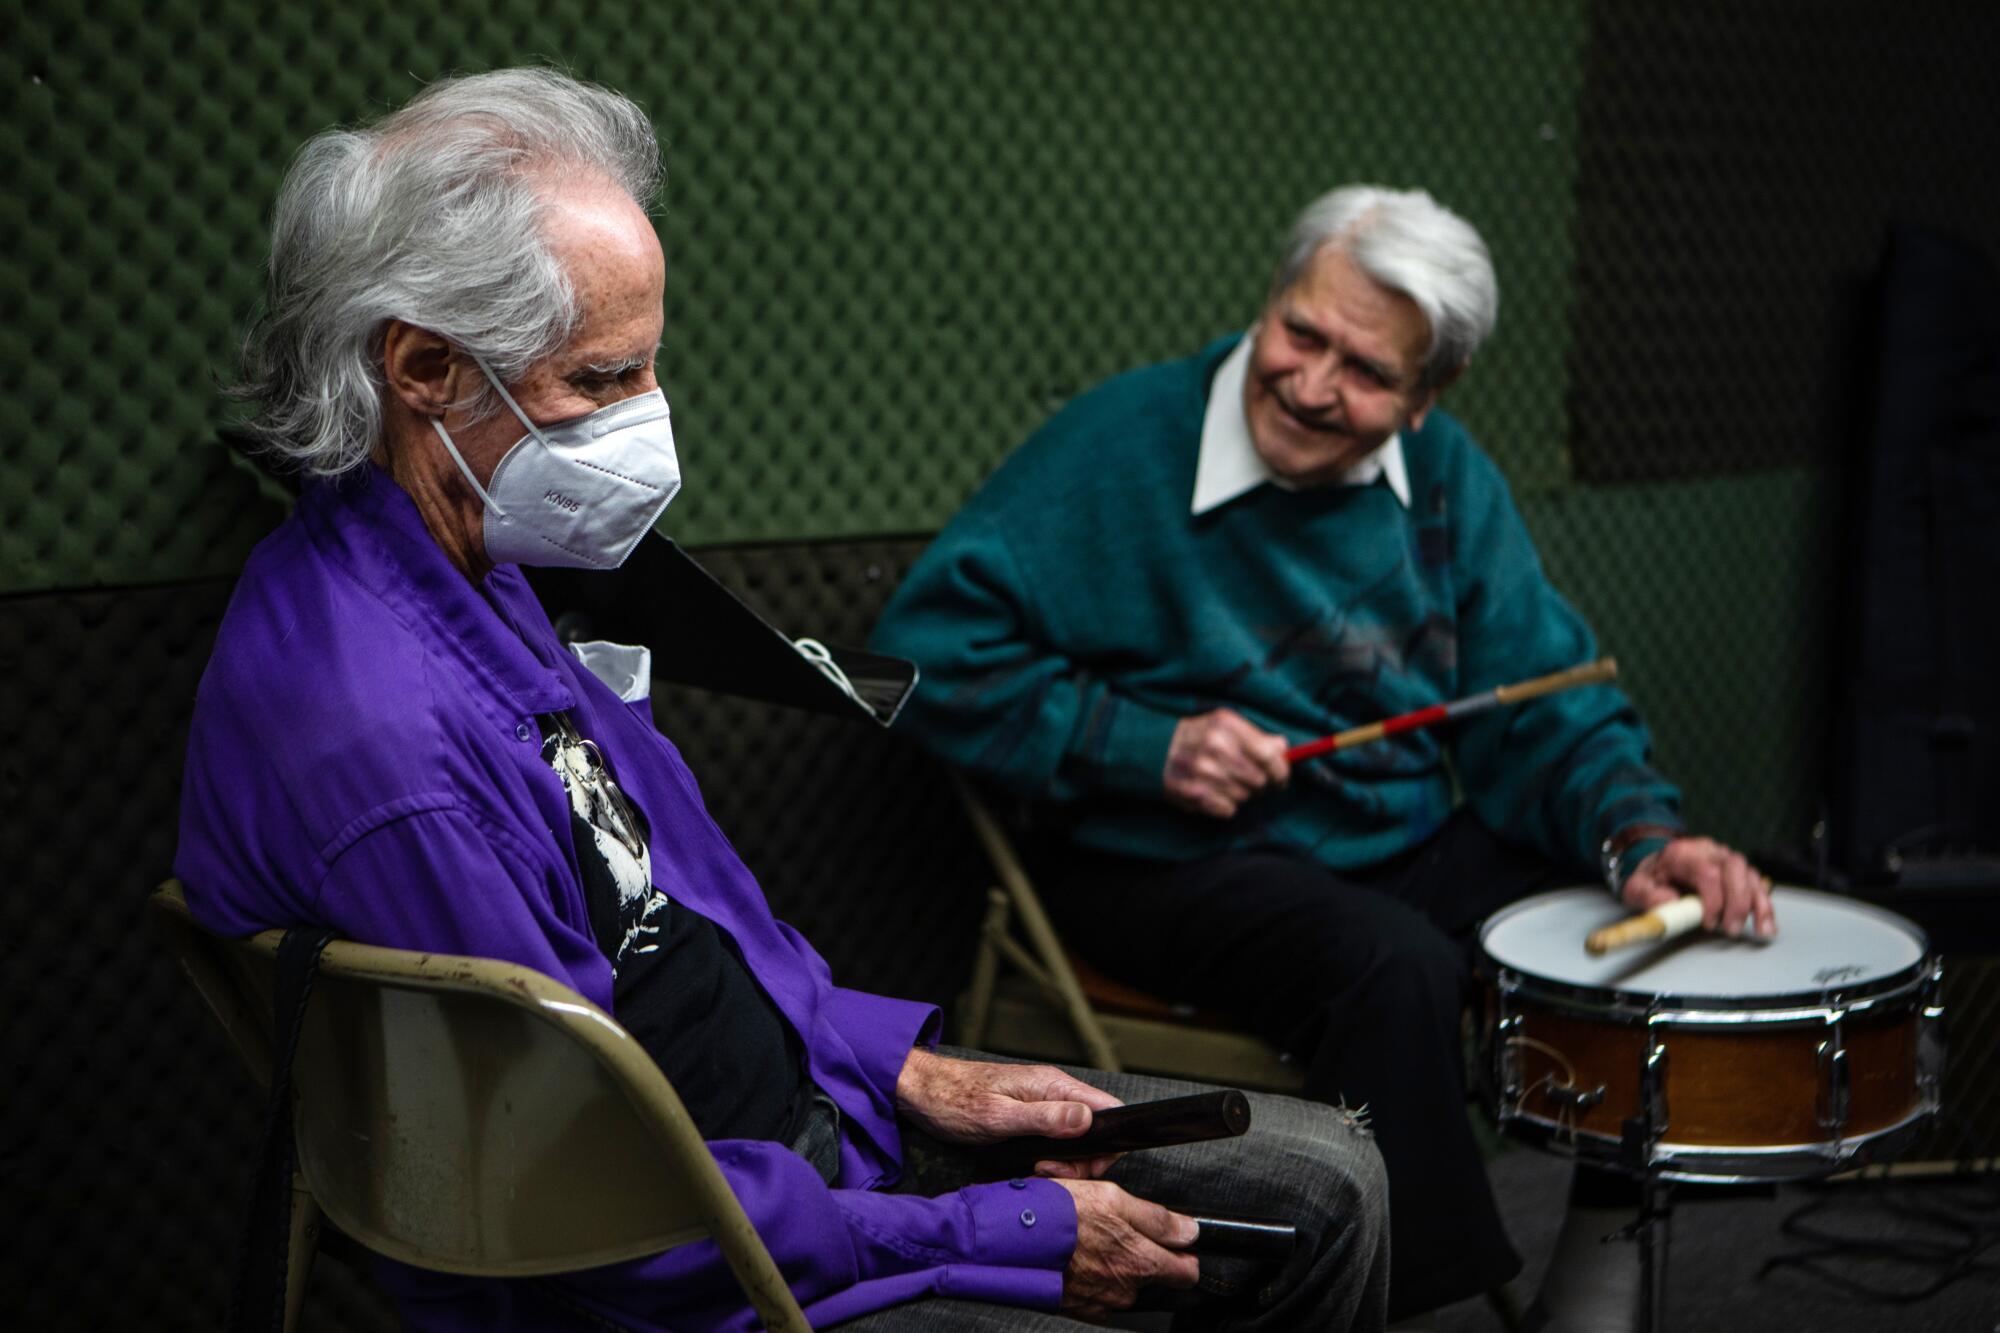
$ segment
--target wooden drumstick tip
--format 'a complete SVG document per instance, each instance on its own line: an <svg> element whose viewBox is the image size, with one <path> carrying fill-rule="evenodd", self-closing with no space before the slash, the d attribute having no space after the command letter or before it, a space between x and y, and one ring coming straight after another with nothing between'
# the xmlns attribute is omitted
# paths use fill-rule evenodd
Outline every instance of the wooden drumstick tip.
<svg viewBox="0 0 2000 1333"><path fill-rule="evenodd" d="M1630 917L1613 925L1593 931L1586 937L1585 948L1589 954L1596 956L1637 943L1662 937L1665 932L1665 923L1649 912Z"/></svg>
<svg viewBox="0 0 2000 1333"><path fill-rule="evenodd" d="M1700 923L1702 914L1701 901L1697 896L1690 895L1591 932L1585 940L1586 951L1594 957L1641 942L1665 939L1680 935Z"/></svg>
<svg viewBox="0 0 2000 1333"><path fill-rule="evenodd" d="M1493 697L1503 704L1523 702L1580 686L1607 682L1617 677L1617 665L1615 659L1607 657L1521 682L1497 687L1492 691Z"/></svg>

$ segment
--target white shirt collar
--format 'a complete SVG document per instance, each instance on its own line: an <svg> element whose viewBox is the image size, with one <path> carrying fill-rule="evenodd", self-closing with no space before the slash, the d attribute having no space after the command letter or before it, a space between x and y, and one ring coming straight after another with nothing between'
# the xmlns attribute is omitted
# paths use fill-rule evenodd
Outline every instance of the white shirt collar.
<svg viewBox="0 0 2000 1333"><path fill-rule="evenodd" d="M1273 474L1254 447L1242 394L1254 337L1247 333L1220 365L1213 378L1202 427L1191 513L1201 515L1267 482L1291 490L1291 484ZM1405 509L1410 503L1409 484L1400 437L1397 433L1346 471L1336 484L1361 487L1383 479Z"/></svg>

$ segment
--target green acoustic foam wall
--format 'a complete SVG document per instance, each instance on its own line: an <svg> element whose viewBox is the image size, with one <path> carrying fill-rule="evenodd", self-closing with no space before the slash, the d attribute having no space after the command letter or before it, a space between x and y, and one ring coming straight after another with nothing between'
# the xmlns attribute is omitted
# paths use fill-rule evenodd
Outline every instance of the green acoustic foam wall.
<svg viewBox="0 0 2000 1333"><path fill-rule="evenodd" d="M1657 481L1833 461L1859 405L1852 381L1836 371L1859 315L1856 287L1878 258L1889 223L1911 220L1950 230L2000 256L2000 109L1991 90L2000 48L2000 5L1922 3L1893 11L1854 0L1771 0L1753 5L1665 0L1621 0L1594 6L1578 116L1580 131L1574 283L1578 337L1573 348L1571 409L1577 476L1587 482Z"/></svg>
<svg viewBox="0 0 2000 1333"><path fill-rule="evenodd" d="M1463 8L1169 5L1148 3L917 8L885 13L822 44L738 12L725 48L767 37L790 50L772 97L742 90L758 72L699 59L687 72L718 105L751 107L748 128L722 117L665 115L677 179L664 229L669 250L669 381L686 441L689 491L667 526L692 541L935 527L1010 446L1071 394L1128 365L1184 352L1253 316L1278 236L1293 209L1327 186L1354 178L1426 183L1490 227L1520 296L1515 357L1526 372L1488 400L1506 419L1558 435L1570 158L1567 137L1578 24L1568 8L1498 10L1467 24ZM701 324L727 321L743 331L712 338Z"/></svg>
<svg viewBox="0 0 2000 1333"><path fill-rule="evenodd" d="M1684 787L1691 827L1748 848L1783 849L1799 845L1813 817L1816 769L1824 756L1824 716L1834 677L1825 654L1831 635L1835 495L1824 474L1784 471L1746 477L1547 496L1523 506L1551 579L1593 624L1603 652L1619 658L1622 682L1654 731L1657 762Z"/></svg>
<svg viewBox="0 0 2000 1333"><path fill-rule="evenodd" d="M1585 25L1581 2L1216 5L1195 0L900 4L871 0L622 6L516 0L461 6L108 3L94 16L39 0L15 19L0 57L0 169L14 185L0 202L0 297L9 307L0 371L16 434L0 468L0 592L229 573L275 514L214 442L241 323L258 294L266 212L290 154L313 131L374 116L440 73L546 59L623 90L646 106L661 133L669 178L658 220L669 264L664 372L689 481L666 526L690 543L934 529L1004 452L1065 398L1127 364L1185 352L1254 315L1279 233L1312 194L1352 178L1426 185L1486 229L1506 292L1500 337L1456 402L1528 487L1560 482L1574 110Z"/></svg>

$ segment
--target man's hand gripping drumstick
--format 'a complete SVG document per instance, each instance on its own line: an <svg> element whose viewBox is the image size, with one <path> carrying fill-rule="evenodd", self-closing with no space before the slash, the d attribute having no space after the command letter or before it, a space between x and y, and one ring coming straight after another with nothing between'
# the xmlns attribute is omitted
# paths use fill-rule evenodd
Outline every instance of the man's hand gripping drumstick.
<svg viewBox="0 0 2000 1333"><path fill-rule="evenodd" d="M1716 933L1737 936L1752 922L1757 938L1773 939L1777 930L1769 880L1757 872L1741 854L1708 838L1678 837L1641 863L1626 882L1620 898L1639 914L1590 934L1584 945L1594 955L1638 942L1668 939L1699 926Z"/></svg>
<svg viewBox="0 0 2000 1333"><path fill-rule="evenodd" d="M1611 680L1617 675L1616 660L1607 658L1446 703L1438 704L1294 745L1277 735L1263 731L1227 707L1180 720L1172 737L1162 780L1168 800L1181 808L1223 819L1233 816L1244 801L1265 788L1286 784L1292 765L1331 752L1455 720L1496 707L1515 704L1563 690Z"/></svg>

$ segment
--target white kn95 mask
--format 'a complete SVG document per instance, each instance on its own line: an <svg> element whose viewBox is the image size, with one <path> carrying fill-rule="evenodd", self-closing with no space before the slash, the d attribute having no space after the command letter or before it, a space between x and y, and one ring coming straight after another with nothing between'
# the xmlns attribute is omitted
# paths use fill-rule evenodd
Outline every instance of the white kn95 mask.
<svg viewBox="0 0 2000 1333"><path fill-rule="evenodd" d="M473 358L527 432L502 456L486 488L478 483L438 417L429 419L455 463L485 505L483 529L487 558L493 562L608 570L621 565L682 487L668 403L659 387L566 422L541 428L528 419L482 358Z"/></svg>

